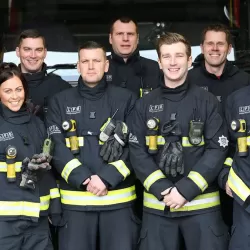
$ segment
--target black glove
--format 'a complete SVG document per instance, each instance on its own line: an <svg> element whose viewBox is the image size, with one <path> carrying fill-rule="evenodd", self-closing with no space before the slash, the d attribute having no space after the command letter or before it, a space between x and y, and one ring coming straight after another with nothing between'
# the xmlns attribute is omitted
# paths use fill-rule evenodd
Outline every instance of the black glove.
<svg viewBox="0 0 250 250"><path fill-rule="evenodd" d="M116 127L114 131L114 136L118 143L122 145L122 146L126 146L124 145L126 144L128 140L129 130L127 126L124 122L120 121L116 121Z"/></svg>
<svg viewBox="0 0 250 250"><path fill-rule="evenodd" d="M117 121L116 123L116 127L114 131L114 135L111 135L107 141L104 144L101 149L100 154L104 161L111 162L113 162L119 160L123 153L123 148L127 142L128 141L128 137L129 131L127 126L124 122L120 121Z"/></svg>
<svg viewBox="0 0 250 250"><path fill-rule="evenodd" d="M184 167L183 154L183 150L181 142L177 141L179 142L166 142L163 148L160 158L159 166L162 171L167 175L171 175L172 177L176 177L178 173L180 175L184 174Z"/></svg>
<svg viewBox="0 0 250 250"><path fill-rule="evenodd" d="M28 164L28 169L33 171L38 170L44 170L46 171L51 169L50 162L52 158L49 154L42 153L33 155L31 160Z"/></svg>
<svg viewBox="0 0 250 250"><path fill-rule="evenodd" d="M35 184L37 181L37 175L35 171L33 171L29 170L28 166L30 162L30 160L27 156L23 161L22 163L21 174L21 179L20 186L21 188L34 190L35 188Z"/></svg>

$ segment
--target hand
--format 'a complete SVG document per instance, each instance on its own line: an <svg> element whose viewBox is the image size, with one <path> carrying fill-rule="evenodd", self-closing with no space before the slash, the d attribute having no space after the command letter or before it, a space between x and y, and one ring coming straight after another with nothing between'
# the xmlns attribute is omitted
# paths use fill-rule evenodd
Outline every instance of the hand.
<svg viewBox="0 0 250 250"><path fill-rule="evenodd" d="M225 187L225 188L227 195L228 195L233 198L233 196L231 188L230 188L227 180Z"/></svg>
<svg viewBox="0 0 250 250"><path fill-rule="evenodd" d="M165 195L164 199L164 203L171 208L178 209L184 206L187 202L187 201L178 191L176 187L172 188L170 193L166 195Z"/></svg>
<svg viewBox="0 0 250 250"><path fill-rule="evenodd" d="M87 186L87 191L88 191L95 195L99 196L103 196L107 194L107 190L106 186L102 181L98 175L93 175L90 180Z"/></svg>

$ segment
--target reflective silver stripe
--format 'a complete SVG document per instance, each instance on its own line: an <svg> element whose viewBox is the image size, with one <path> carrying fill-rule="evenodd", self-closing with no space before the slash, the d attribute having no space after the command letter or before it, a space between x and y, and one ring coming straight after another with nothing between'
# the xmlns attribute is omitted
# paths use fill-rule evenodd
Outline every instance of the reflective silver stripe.
<svg viewBox="0 0 250 250"><path fill-rule="evenodd" d="M128 176L130 175L130 171L122 160L117 160L119 161L108 163L114 166L118 171L122 176L123 174L124 179Z"/></svg>
<svg viewBox="0 0 250 250"><path fill-rule="evenodd" d="M203 193L204 191L208 186L208 183L207 182L201 174L195 171L191 171L188 175L187 177L193 181L201 190Z"/></svg>
<svg viewBox="0 0 250 250"><path fill-rule="evenodd" d="M182 146L185 147L192 147L195 146L191 144L188 137L182 137ZM196 146L201 146L205 145L204 138L202 135L202 140L200 144Z"/></svg>
<svg viewBox="0 0 250 250"><path fill-rule="evenodd" d="M109 191L107 195L105 196L96 196L89 192L74 191L60 190L61 196L61 200L63 204L74 205L84 205L82 206L91 205L95 206L102 205L110 205L128 202L133 200L136 199L135 186L134 186L127 188L113 191Z"/></svg>
<svg viewBox="0 0 250 250"><path fill-rule="evenodd" d="M66 180L64 181L68 182L68 178L71 172L76 168L81 165L81 164L78 159L73 159L67 163L64 168L61 174L61 176Z"/></svg>
<svg viewBox="0 0 250 250"><path fill-rule="evenodd" d="M248 136L247 139L247 145L250 146L250 136Z"/></svg>
<svg viewBox="0 0 250 250"><path fill-rule="evenodd" d="M35 217L39 217L40 209L40 203L25 202L23 201L16 202L4 201L0 201L0 215L13 215L13 216L15 215Z"/></svg>
<svg viewBox="0 0 250 250"><path fill-rule="evenodd" d="M233 160L233 159L229 157L225 159L227 160L224 161L224 164L230 167L232 166Z"/></svg>
<svg viewBox="0 0 250 250"><path fill-rule="evenodd" d="M50 195L51 199L58 198L60 197L60 193L58 188L52 188L54 189L50 189Z"/></svg>
<svg viewBox="0 0 250 250"><path fill-rule="evenodd" d="M147 177L143 184L146 190L148 191L150 189L151 185L152 185L158 180L163 178L167 178L166 177L161 171L162 170L156 170Z"/></svg>
<svg viewBox="0 0 250 250"><path fill-rule="evenodd" d="M221 203L220 202L219 192L211 192L213 193L203 194L198 196L193 200L192 201L185 204L182 208L176 209L170 209L171 213L172 212L192 211L217 206ZM163 211L165 208L165 203L161 201L159 201L156 197L151 194L144 192L144 206L146 207Z"/></svg>
<svg viewBox="0 0 250 250"><path fill-rule="evenodd" d="M250 190L246 184L241 180L239 176L234 172L233 168L231 168L229 173L228 180L228 184L229 186L232 190L244 203L246 199L247 199L250 194Z"/></svg>
<svg viewBox="0 0 250 250"><path fill-rule="evenodd" d="M189 138L187 137L182 137L182 146L185 147L192 147L195 145L193 145L189 142ZM157 139L157 145L163 145L165 144L165 140L164 137L160 136L158 136ZM204 137L202 137L202 140L200 144L196 146L201 146L205 145ZM146 144L148 147L149 143L149 136L147 136L145 137L146 141Z"/></svg>
<svg viewBox="0 0 250 250"><path fill-rule="evenodd" d="M6 162L0 162L0 172L7 172L7 166ZM22 162L16 162L15 165L15 171L17 172L21 172Z"/></svg>
<svg viewBox="0 0 250 250"><path fill-rule="evenodd" d="M43 211L48 210L50 202L50 195L45 195L47 196L41 196L40 199L40 210Z"/></svg>

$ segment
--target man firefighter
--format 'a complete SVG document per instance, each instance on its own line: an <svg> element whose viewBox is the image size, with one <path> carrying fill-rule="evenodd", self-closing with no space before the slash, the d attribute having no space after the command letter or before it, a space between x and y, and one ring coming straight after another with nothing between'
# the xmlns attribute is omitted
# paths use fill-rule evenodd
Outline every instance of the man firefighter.
<svg viewBox="0 0 250 250"><path fill-rule="evenodd" d="M219 194L217 184L217 177L222 167L227 151L228 143L226 126L223 120L219 104L214 96L187 80L187 72L192 62L190 45L184 37L175 33L168 33L159 39L157 45L157 51L159 58L159 64L164 74L160 87L138 101L131 117L133 121L129 140L130 144L130 159L137 176L143 184L145 189L144 196L144 210L139 250L180 250L181 238L185 240L186 250L226 250L228 242L227 228L221 217Z"/></svg>
<svg viewBox="0 0 250 250"><path fill-rule="evenodd" d="M103 250L132 250L136 248L138 228L138 222L133 210L133 205L136 198L133 172L128 160L128 128L125 122L134 104L135 98L130 91L107 84L104 74L108 69L109 64L103 47L95 42L86 42L79 50L78 70L81 75L78 82L78 87L58 93L50 102L47 119L49 132L55 144L54 155L54 166L61 176L60 183L60 190L63 209L63 217L65 224L59 231L59 250L66 250L94 250L98 249ZM97 246L98 241L100 246Z"/></svg>

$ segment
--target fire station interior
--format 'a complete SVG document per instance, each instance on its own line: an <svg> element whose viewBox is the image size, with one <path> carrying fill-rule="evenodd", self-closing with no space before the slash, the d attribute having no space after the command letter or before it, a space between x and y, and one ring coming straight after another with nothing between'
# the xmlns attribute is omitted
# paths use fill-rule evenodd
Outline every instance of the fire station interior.
<svg viewBox="0 0 250 250"><path fill-rule="evenodd" d="M172 31L180 33L187 37L193 46L200 44L200 35L203 28L211 23L223 23L229 26L234 38L234 43L236 64L240 67L250 71L249 49L250 45L250 35L249 31L250 21L250 0L21 0L0 0L0 17L2 20L0 29L1 39L1 49L2 53L14 50L16 45L16 38L20 31L27 28L39 28L47 40L48 50L52 51L73 52L77 50L78 45L84 41L91 40L100 41L109 51L110 47L108 40L109 27L112 20L118 17L125 16L129 16L138 21L140 39L139 46L140 50L154 49L154 44L157 37L165 32Z"/></svg>

